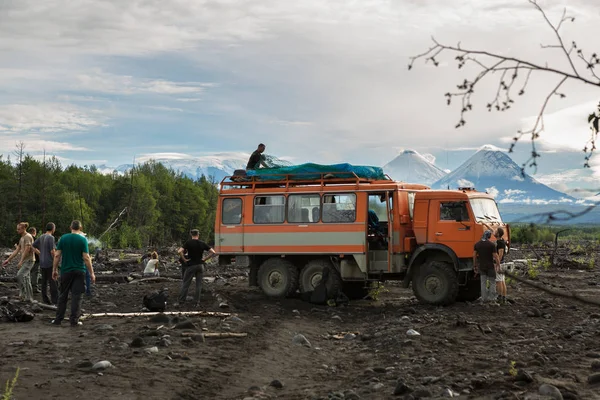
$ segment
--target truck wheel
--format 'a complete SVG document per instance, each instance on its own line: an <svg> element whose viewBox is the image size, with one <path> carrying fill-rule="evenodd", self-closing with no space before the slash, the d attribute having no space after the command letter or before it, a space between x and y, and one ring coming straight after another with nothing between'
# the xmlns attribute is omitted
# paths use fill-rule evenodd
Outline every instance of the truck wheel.
<svg viewBox="0 0 600 400"><path fill-rule="evenodd" d="M412 282L413 287L413 291L418 300L423 303L435 305L447 305L453 303L456 299L459 287L457 275L451 264L445 262L433 261L420 266Z"/></svg>
<svg viewBox="0 0 600 400"><path fill-rule="evenodd" d="M457 301L462 301L471 302L477 300L481 295L481 288L479 279L469 279L465 286L460 287L458 293L457 297Z"/></svg>
<svg viewBox="0 0 600 400"><path fill-rule="evenodd" d="M363 281L351 282L343 282L342 290L344 294L350 299L354 300L361 299L365 298L369 293L370 289L365 286L368 286L368 282Z"/></svg>
<svg viewBox="0 0 600 400"><path fill-rule="evenodd" d="M298 271L296 266L288 260L281 258L270 258L261 264L258 273L258 283L263 292L269 297L273 297L280 298L289 296L295 293L298 288Z"/></svg>
<svg viewBox="0 0 600 400"><path fill-rule="evenodd" d="M329 260L325 259L315 259L307 263L300 273L300 290L302 293L314 291L315 287L320 283L322 276L322 271L326 268L330 268L329 278L326 286L328 295L332 294L336 294L342 289L342 280L337 270L333 266Z"/></svg>

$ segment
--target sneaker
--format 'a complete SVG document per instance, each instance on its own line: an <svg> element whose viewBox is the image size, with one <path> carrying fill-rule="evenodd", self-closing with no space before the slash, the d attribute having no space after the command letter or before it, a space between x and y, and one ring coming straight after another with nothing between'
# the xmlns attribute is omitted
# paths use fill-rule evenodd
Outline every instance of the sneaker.
<svg viewBox="0 0 600 400"><path fill-rule="evenodd" d="M50 322L52 325L59 326L61 325L61 322L56 320L57 319L54 319Z"/></svg>
<svg viewBox="0 0 600 400"><path fill-rule="evenodd" d="M70 326L73 327L81 326L84 324L80 321L78 321L75 323L71 322Z"/></svg>

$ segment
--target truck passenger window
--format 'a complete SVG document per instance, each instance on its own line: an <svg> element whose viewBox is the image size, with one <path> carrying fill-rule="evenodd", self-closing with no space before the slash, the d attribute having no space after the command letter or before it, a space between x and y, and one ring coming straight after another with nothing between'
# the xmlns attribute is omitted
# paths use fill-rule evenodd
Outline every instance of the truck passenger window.
<svg viewBox="0 0 600 400"><path fill-rule="evenodd" d="M467 208L465 202L459 201L457 202L444 202L440 204L440 220L445 221L469 221L469 216Z"/></svg>
<svg viewBox="0 0 600 400"><path fill-rule="evenodd" d="M335 195L323 195L322 217L322 221L328 223L341 223L354 222L356 219L356 194L337 194Z"/></svg>
<svg viewBox="0 0 600 400"><path fill-rule="evenodd" d="M222 223L225 225L240 224L242 216L242 200L239 198L227 198L223 200L222 207Z"/></svg>
<svg viewBox="0 0 600 400"><path fill-rule="evenodd" d="M309 194L305 194L301 195L289 195L288 198L287 221L290 223L315 223L319 221L320 217L320 196L316 194L315 195Z"/></svg>
<svg viewBox="0 0 600 400"><path fill-rule="evenodd" d="M283 223L285 218L285 196L274 195L272 196L255 196L254 203L253 222L257 224L264 224Z"/></svg>

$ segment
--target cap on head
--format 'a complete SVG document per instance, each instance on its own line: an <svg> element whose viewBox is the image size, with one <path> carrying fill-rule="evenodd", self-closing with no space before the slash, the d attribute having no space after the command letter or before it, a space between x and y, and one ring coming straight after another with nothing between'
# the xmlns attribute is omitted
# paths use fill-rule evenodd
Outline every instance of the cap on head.
<svg viewBox="0 0 600 400"><path fill-rule="evenodd" d="M486 230L483 235L483 239L485 240L489 240L490 239L492 235L492 231L490 230Z"/></svg>
<svg viewBox="0 0 600 400"><path fill-rule="evenodd" d="M192 229L190 232L191 236L199 236L199 230L197 229Z"/></svg>

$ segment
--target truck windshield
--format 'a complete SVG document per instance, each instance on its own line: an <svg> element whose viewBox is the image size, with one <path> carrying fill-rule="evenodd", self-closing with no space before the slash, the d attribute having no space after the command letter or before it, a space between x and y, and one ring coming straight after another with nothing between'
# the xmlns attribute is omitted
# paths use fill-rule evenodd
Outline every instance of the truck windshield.
<svg viewBox="0 0 600 400"><path fill-rule="evenodd" d="M470 203L477 222L483 221L488 222L502 223L501 217L495 201L493 199L485 198L471 198Z"/></svg>

